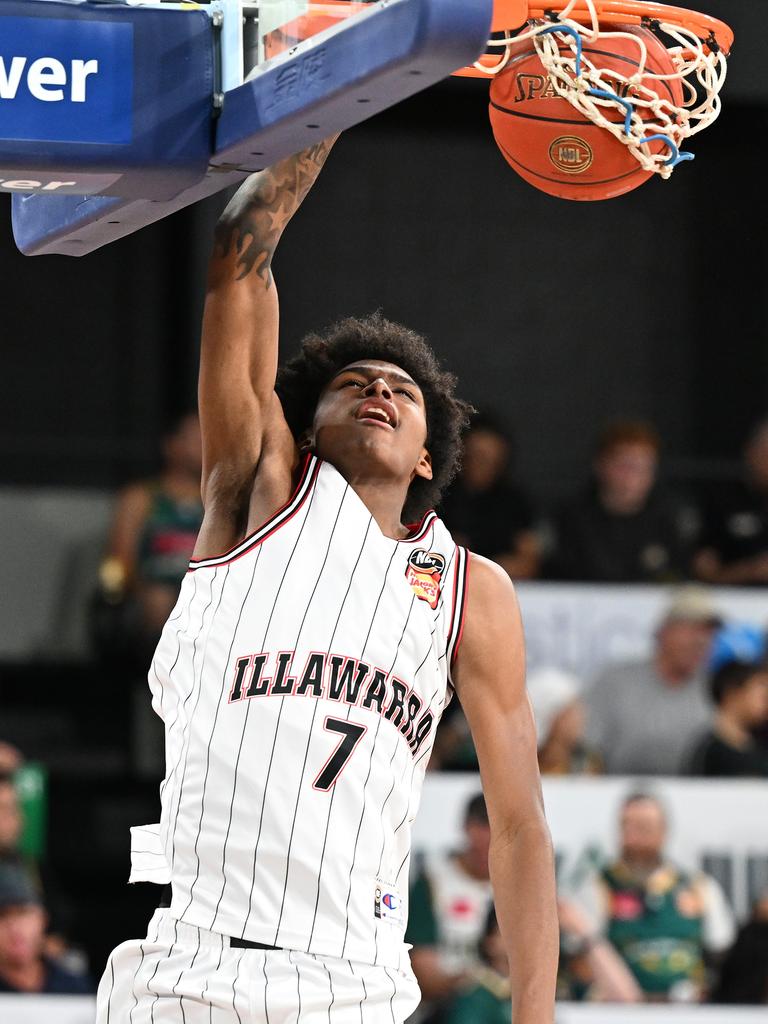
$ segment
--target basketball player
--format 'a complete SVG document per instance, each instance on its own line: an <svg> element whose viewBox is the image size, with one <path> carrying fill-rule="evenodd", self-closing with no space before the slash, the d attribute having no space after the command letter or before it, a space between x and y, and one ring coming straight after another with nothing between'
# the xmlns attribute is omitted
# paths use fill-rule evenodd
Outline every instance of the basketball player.
<svg viewBox="0 0 768 1024"><path fill-rule="evenodd" d="M278 374L278 300L270 264L280 236L314 181L331 147L328 141L248 179L218 223L204 316L199 397L204 451L204 522L177 605L164 629L149 675L154 707L165 722L167 774L161 788L162 822L133 830L133 879L164 883L166 894L144 940L127 942L112 953L98 993L98 1022L249 1024L393 1024L410 1016L419 998L404 942L411 828L440 713L455 688L476 742L492 829L491 868L502 931L510 954L515 1024L552 1024L557 940L551 848L540 799L534 728L524 685L523 638L513 588L500 568L457 547L430 507L455 469L466 411L422 338L379 317L344 321L327 336L306 339L301 353Z"/></svg>

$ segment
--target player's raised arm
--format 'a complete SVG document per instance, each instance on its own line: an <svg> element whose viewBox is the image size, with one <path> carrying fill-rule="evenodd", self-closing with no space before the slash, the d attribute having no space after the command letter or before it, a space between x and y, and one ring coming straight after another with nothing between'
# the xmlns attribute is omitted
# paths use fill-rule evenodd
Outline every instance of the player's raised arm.
<svg viewBox="0 0 768 1024"><path fill-rule="evenodd" d="M242 509L242 499L248 495L266 447L273 443L289 459L293 448L274 389L278 356L278 297L271 269L272 259L283 230L301 204L323 166L334 139L330 139L250 177L232 199L217 224L209 270L202 336L199 399L203 444L203 499L206 509L205 546L238 539L223 537L219 528L212 537L210 510L215 505Z"/></svg>
<svg viewBox="0 0 768 1024"><path fill-rule="evenodd" d="M472 733L477 751L491 829L490 869L498 918L509 956L514 1024L552 1024L558 952L558 930L553 860L550 837L544 817L536 752L537 744L532 712L525 688L525 659L522 626L513 586L505 572L491 562L473 555L464 636L454 671L455 684Z"/></svg>

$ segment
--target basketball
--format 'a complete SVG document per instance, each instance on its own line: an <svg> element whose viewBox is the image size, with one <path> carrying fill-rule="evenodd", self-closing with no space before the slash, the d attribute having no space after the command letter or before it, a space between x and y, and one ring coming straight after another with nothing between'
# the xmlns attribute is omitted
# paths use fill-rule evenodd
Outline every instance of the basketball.
<svg viewBox="0 0 768 1024"><path fill-rule="evenodd" d="M592 201L616 197L635 189L649 178L653 172L643 169L627 147L603 128L590 121L565 99L558 95L530 39L523 44L525 50L513 56L507 68L492 81L490 92L490 118L495 140L506 160L521 177L540 190L557 197L580 201ZM585 43L582 54L598 67L630 77L638 66L639 48L631 38L599 37L594 43ZM615 30L642 37L647 47L647 71L656 74L671 74L674 70L672 60L663 43L648 29L632 26L614 26ZM645 76L641 83L674 104L682 103L682 89L678 79L660 80ZM621 124L624 118L619 110L606 106L605 116ZM664 142L650 143L649 150L655 153L663 151ZM640 109L643 117L653 117L652 112ZM570 52L563 43L561 53Z"/></svg>

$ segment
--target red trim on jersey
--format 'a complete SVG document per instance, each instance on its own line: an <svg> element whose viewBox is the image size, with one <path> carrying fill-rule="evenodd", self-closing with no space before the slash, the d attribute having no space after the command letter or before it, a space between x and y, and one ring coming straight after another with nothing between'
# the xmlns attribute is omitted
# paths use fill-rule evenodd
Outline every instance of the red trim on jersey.
<svg viewBox="0 0 768 1024"><path fill-rule="evenodd" d="M448 661L448 683L452 685L450 675L458 650L462 638L467 600L467 585L469 553L466 549L457 545L457 562L462 563L455 566L451 613L447 635L448 639L446 652L449 656ZM461 598L458 597L461 586ZM454 632L456 637L453 641Z"/></svg>
<svg viewBox="0 0 768 1024"><path fill-rule="evenodd" d="M465 548L465 562L463 570L463 594L458 635L455 642L451 658L451 668L455 662L462 641L465 624L469 581L469 576L471 553Z"/></svg>
<svg viewBox="0 0 768 1024"><path fill-rule="evenodd" d="M415 524L406 524L409 530L409 535L402 539L403 543L411 543L423 539L432 523L432 516L437 517L433 509L428 509L424 514L419 522Z"/></svg>
<svg viewBox="0 0 768 1024"><path fill-rule="evenodd" d="M309 452L305 457L299 481L288 501L283 505L258 528L242 540L221 554L191 561L187 572L195 571L200 568L213 567L207 563L213 563L217 566L234 562L270 537L293 518L305 503L315 484L321 463L320 459L314 459L314 467L310 483L303 497L292 510L290 515L270 529L270 525L284 513L296 500L305 482L313 457ZM248 545L241 551L229 559L231 553L240 549L244 545ZM261 535L264 530L268 531Z"/></svg>

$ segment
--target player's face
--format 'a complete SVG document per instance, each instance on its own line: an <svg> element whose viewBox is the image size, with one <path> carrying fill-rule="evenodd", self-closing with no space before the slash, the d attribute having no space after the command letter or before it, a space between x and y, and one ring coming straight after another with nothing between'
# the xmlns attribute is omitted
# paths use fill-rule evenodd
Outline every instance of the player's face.
<svg viewBox="0 0 768 1024"><path fill-rule="evenodd" d="M429 454L426 449L427 425L425 401L421 389L410 376L394 364L372 360L357 362L346 367L331 380L321 395L314 419L314 446L318 455L335 465L350 479L359 473L362 478L371 474L383 473L385 477L411 481L415 475L430 479L432 474Z"/></svg>

